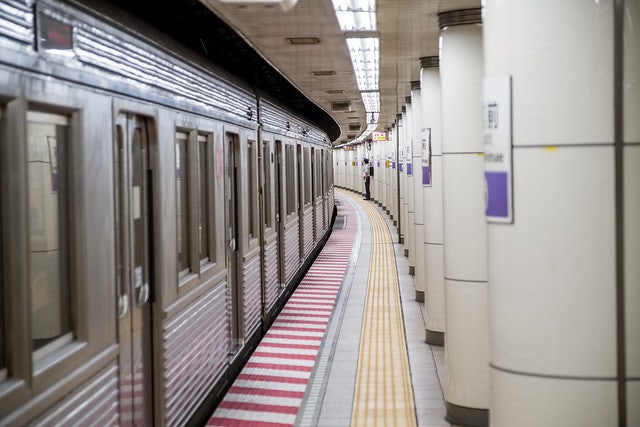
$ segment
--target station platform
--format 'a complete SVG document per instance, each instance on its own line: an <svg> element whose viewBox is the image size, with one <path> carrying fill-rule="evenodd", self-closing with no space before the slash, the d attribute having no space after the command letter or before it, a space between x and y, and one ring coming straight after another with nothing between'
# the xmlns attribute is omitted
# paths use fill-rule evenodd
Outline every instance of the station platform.
<svg viewBox="0 0 640 427"><path fill-rule="evenodd" d="M335 198L338 211L333 231L327 243L290 299L209 420L207 426L411 426L452 427L444 418L446 412L443 391L445 369L444 348L426 345L422 305L415 301L415 291L403 245L398 242L397 231L385 212L372 201L364 201L359 194L336 189Z"/></svg>

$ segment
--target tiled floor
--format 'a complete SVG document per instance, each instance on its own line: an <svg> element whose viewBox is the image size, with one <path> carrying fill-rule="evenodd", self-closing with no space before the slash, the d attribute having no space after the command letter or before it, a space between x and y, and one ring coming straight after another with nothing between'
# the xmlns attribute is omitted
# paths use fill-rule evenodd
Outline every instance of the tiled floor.
<svg viewBox="0 0 640 427"><path fill-rule="evenodd" d="M338 298L335 310L329 324L327 336L319 356L326 364L320 372L312 374L310 386L314 393L306 398L296 420L296 425L337 427L350 425L351 421L362 317L364 309L371 243L371 237L367 215L356 202L356 211L361 221L357 229L355 250ZM424 337L425 331L421 304L416 303L413 276L409 275L408 260L403 256L404 246L397 241L397 229L385 214L394 243L405 324L405 331L409 356L418 425L428 427L452 426L444 419L445 409L443 392L444 368L444 348L426 345Z"/></svg>

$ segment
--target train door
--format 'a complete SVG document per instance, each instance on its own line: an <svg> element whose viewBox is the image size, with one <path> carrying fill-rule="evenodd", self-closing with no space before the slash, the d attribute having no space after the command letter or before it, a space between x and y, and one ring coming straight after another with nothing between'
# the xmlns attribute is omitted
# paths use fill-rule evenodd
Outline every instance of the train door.
<svg viewBox="0 0 640 427"><path fill-rule="evenodd" d="M285 266L285 251L284 220L286 219L286 215L283 196L284 192L283 184L284 180L283 176L284 170L282 162L283 155L282 154L284 147L282 141L276 139L275 144L275 187L276 221L277 242L277 245L279 249L279 255L278 259L279 265L279 282L282 289L285 285L286 281Z"/></svg>
<svg viewBox="0 0 640 427"><path fill-rule="evenodd" d="M226 143L225 168L226 172L225 189L225 204L227 235L227 247L226 251L228 278L228 305L230 309L229 320L230 329L229 334L229 352L233 354L242 343L241 339L243 334L243 316L240 283L240 278L238 254L239 244L239 215L241 215L238 204L241 196L240 179L240 145L239 136L228 132L225 137Z"/></svg>
<svg viewBox="0 0 640 427"><path fill-rule="evenodd" d="M142 117L129 114L122 114L117 118L114 175L115 179L116 241L117 288L119 320L118 324L119 358L119 386L120 394L119 425L153 425L152 348L150 296L153 288L152 253L152 239L153 233L151 163L149 159L149 121Z"/></svg>

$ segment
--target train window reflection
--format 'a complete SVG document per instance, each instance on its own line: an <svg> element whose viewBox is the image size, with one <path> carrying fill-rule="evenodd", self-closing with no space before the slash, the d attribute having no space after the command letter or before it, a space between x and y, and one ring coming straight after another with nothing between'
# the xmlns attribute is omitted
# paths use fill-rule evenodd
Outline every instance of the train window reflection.
<svg viewBox="0 0 640 427"><path fill-rule="evenodd" d="M176 173L176 204L177 226L177 268L179 277L184 277L190 272L189 235L188 182L187 133L177 132L175 139Z"/></svg>
<svg viewBox="0 0 640 427"><path fill-rule="evenodd" d="M30 111L27 115L27 157L29 218L28 216L30 293L31 309L31 330L34 350L43 349L33 356L47 353L71 339L70 276L69 272L70 256L69 252L68 181L67 155L68 147L68 123L66 117L57 115Z"/></svg>

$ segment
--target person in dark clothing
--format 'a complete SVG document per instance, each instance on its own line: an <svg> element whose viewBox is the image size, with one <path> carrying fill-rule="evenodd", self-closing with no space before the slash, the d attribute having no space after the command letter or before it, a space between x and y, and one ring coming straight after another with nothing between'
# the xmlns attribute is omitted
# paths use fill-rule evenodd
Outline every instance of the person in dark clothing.
<svg viewBox="0 0 640 427"><path fill-rule="evenodd" d="M370 200L370 174L369 159L365 158L364 159L364 164L363 179L365 187L365 195L364 199L366 200Z"/></svg>

